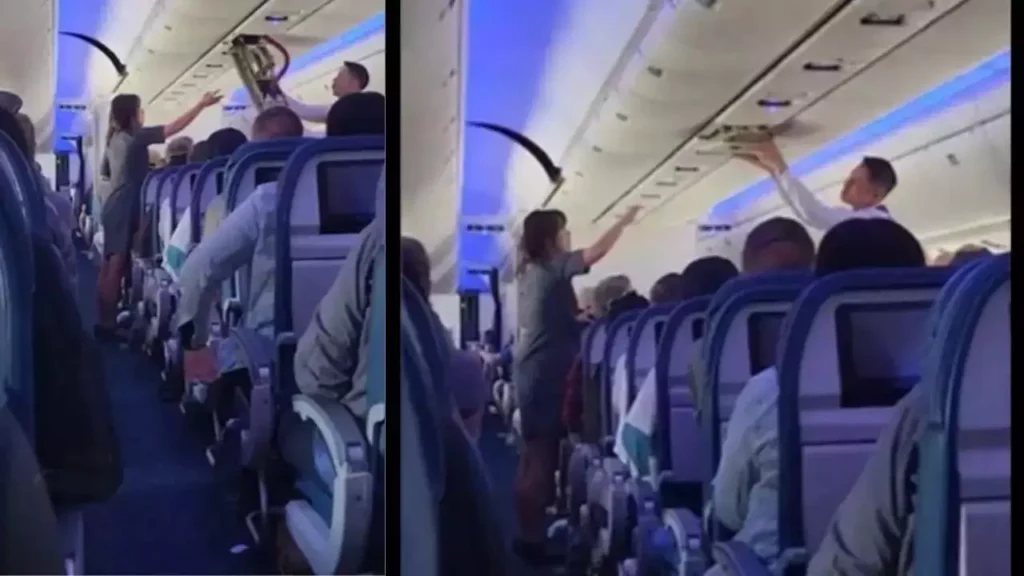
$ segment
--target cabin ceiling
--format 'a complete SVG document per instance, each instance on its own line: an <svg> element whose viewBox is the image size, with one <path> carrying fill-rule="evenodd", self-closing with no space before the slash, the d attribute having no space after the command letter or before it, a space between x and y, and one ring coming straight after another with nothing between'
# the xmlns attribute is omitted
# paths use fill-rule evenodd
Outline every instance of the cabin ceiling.
<svg viewBox="0 0 1024 576"><path fill-rule="evenodd" d="M158 4L150 14L135 43L124 58L129 74L116 91L138 93L147 107L148 121L155 123L171 120L197 101L203 92L215 89L227 91L239 86L239 82L227 49L232 38L240 34L270 35L287 47L293 60L317 45L365 21L383 10L382 0L198 0L179 0Z"/></svg>
<svg viewBox="0 0 1024 576"><path fill-rule="evenodd" d="M462 58L465 0L404 0L401 5L401 85L407 87L401 91L402 107L401 146L402 234L419 239L429 251L435 271L450 269L455 257L462 167L462 141L464 130L463 87L464 67ZM436 290L449 291L453 285L453 277L443 274L435 278Z"/></svg>
<svg viewBox="0 0 1024 576"><path fill-rule="evenodd" d="M55 0L20 0L15 8L15 2L6 2L0 5L0 50L6 56L0 60L0 89L13 92L21 96L24 102L22 111L32 118L36 125L37 137L45 142L52 132L52 96L54 92Z"/></svg>
<svg viewBox="0 0 1024 576"><path fill-rule="evenodd" d="M575 134L561 159L566 180L549 205L567 212L574 231L585 237L606 226L628 206L639 203L645 227L701 217L713 204L761 176L744 164L729 160L730 135L748 130L777 129L783 152L796 158L861 125L1009 46L1009 0L892 0L888 1L720 0L711 11L692 1L665 4L645 35L623 68L613 71L600 90L581 91L557 79L571 76L566 65L550 67L545 76L555 97L539 102L538 106L564 109L572 103L593 109L578 126L562 126L561 131ZM530 199L519 203L516 219L537 206L545 195L521 188L523 182L537 182L535 165L518 150L510 163L507 194ZM528 122L510 126L531 135L550 132L551 126ZM568 25L564 44L585 33Z"/></svg>

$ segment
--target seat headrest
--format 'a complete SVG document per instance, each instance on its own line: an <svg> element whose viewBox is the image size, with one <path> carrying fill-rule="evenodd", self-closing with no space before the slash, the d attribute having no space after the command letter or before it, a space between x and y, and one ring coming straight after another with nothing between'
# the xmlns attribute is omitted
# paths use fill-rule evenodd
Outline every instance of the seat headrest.
<svg viewBox="0 0 1024 576"><path fill-rule="evenodd" d="M752 287L765 288L775 286L805 286L815 279L810 271L799 271L785 271L771 272L753 275L738 276L725 282L719 290L712 296L708 311L708 316L714 316L720 307L730 300L736 294Z"/></svg>
<svg viewBox="0 0 1024 576"><path fill-rule="evenodd" d="M705 322L704 317L711 300L709 296L689 300L677 305L667 318L658 348L655 364L656 376L659 388L667 387L667 377L689 373L690 352L695 341L703 337Z"/></svg>
<svg viewBox="0 0 1024 576"><path fill-rule="evenodd" d="M281 170L292 153L303 145L315 141L309 138L286 138L280 139L247 143L238 148L231 156L227 168L228 173L225 185L226 205L229 212L246 196L243 192L250 192L260 184L271 179L277 179ZM261 169L268 172L264 178L260 174Z"/></svg>
<svg viewBox="0 0 1024 576"><path fill-rule="evenodd" d="M657 344L664 330L666 320L676 306L675 302L656 306L640 311L627 344L626 361L627 380L632 391L638 383L635 378L638 370L647 370L653 368L657 353Z"/></svg>
<svg viewBox="0 0 1024 576"><path fill-rule="evenodd" d="M1010 431L1010 254L1003 254L985 260L956 275L957 287L944 303L925 366L924 382L930 421L934 426L946 429Z"/></svg>
<svg viewBox="0 0 1024 576"><path fill-rule="evenodd" d="M780 412L796 416L800 409L881 406L891 406L919 379L929 311L943 285L952 274L949 270L933 268L858 270L838 273L817 281L804 291L793 307L784 326L778 362L780 395Z"/></svg>

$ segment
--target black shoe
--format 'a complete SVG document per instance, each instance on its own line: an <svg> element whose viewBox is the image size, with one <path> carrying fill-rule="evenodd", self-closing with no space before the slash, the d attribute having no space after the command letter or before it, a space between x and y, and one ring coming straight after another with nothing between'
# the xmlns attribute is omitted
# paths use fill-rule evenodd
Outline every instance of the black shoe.
<svg viewBox="0 0 1024 576"><path fill-rule="evenodd" d="M541 567L554 565L558 563L558 559L549 553L545 542L532 542L516 538L512 541L512 550L523 562L532 567Z"/></svg>

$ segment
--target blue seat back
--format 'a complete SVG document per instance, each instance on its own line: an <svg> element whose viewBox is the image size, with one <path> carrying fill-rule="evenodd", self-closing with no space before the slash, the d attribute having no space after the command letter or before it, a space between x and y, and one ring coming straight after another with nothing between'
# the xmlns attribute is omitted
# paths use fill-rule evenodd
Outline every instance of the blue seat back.
<svg viewBox="0 0 1024 576"><path fill-rule="evenodd" d="M149 171L144 179L142 189L143 193L142 214L144 216L147 210L153 208L157 203L158 185L161 178L161 174L166 168L158 168Z"/></svg>
<svg viewBox="0 0 1024 576"><path fill-rule="evenodd" d="M606 334L601 370L601 377L602 435L609 435L614 434L618 423L618 415L613 408L612 400L614 391L613 383L616 376L615 372L620 359L624 359L633 330L642 310L632 310L623 313L610 321ZM620 411L625 407L619 406Z"/></svg>
<svg viewBox="0 0 1024 576"><path fill-rule="evenodd" d="M177 174L182 170L183 166L168 166L161 170L156 178L156 193L154 209L152 215L152 223L151 231L153 242L153 246L160 250L164 249L161 228L173 231L170 220L164 221L164 217L173 215L173 205L169 214L161 214L165 200L171 199Z"/></svg>
<svg viewBox="0 0 1024 576"><path fill-rule="evenodd" d="M325 138L302 145L290 157L279 179L275 247L275 331L299 333L305 329L321 296L326 293L336 276L341 263L355 243L358 234L372 221L377 204L376 195L385 160L384 137L365 137Z"/></svg>
<svg viewBox="0 0 1024 576"><path fill-rule="evenodd" d="M706 334L702 344L702 359L706 372L700 410L702 417L702 442L710 454L709 470L716 470L720 459L722 425L730 416L737 396L750 378L755 374L774 366L776 349L783 319L803 289L811 283L813 276L808 273L777 273L737 278L726 283L712 298L709 309Z"/></svg>
<svg viewBox="0 0 1024 576"><path fill-rule="evenodd" d="M592 383L598 372L604 356L604 346L609 322L605 319L596 319L587 326L582 335L581 364L583 371L584 383Z"/></svg>
<svg viewBox="0 0 1024 576"><path fill-rule="evenodd" d="M207 161L203 165L198 174L191 198L190 210L192 241L195 245L202 239L202 228L203 216L211 201L217 196L223 193L224 185L225 171L229 158L222 157Z"/></svg>
<svg viewBox="0 0 1024 576"><path fill-rule="evenodd" d="M707 474L702 467L706 465L706 460L697 448L699 435L696 417L696 409L689 385L690 360L704 333L705 314L710 301L709 296L689 300L679 305L668 315L658 347L655 365L655 374L657 405L657 421L655 449L657 466L656 473L671 471L676 478L685 481L701 481Z"/></svg>
<svg viewBox="0 0 1024 576"><path fill-rule="evenodd" d="M171 214L172 230L177 228L181 216L190 205L193 190L203 163L191 163L180 167L171 178L171 205L173 209Z"/></svg>
<svg viewBox="0 0 1024 576"><path fill-rule="evenodd" d="M1010 575L1010 434L1011 430L1010 355L1010 254L1004 254L979 262L956 275L957 287L944 300L936 332L925 363L921 386L927 411L927 427L919 443L918 497L915 524L915 573L951 576L958 573Z"/></svg>
<svg viewBox="0 0 1024 576"><path fill-rule="evenodd" d="M831 517L860 474L880 432L892 414L892 406L919 380L930 310L952 270L944 268L857 270L834 274L815 282L801 294L784 323L778 356L779 486L779 549L816 549Z"/></svg>
<svg viewBox="0 0 1024 576"><path fill-rule="evenodd" d="M24 200L28 198L28 190L24 188L24 173L27 168L21 153L6 135L0 133L0 351L0 403L13 413L27 438L32 442L35 434L34 420L33 333L32 300L35 280L30 216L31 204Z"/></svg>
<svg viewBox="0 0 1024 576"><path fill-rule="evenodd" d="M669 303L648 308L640 313L635 323L627 345L626 358L627 384L627 407L631 406L640 386L654 368L657 352L657 345L662 335L668 316L676 307L676 303Z"/></svg>
<svg viewBox="0 0 1024 576"><path fill-rule="evenodd" d="M272 181L276 182L288 159L299 146L314 141L308 138L290 138L259 142L250 142L241 146L231 155L224 171L222 192L225 196L225 214L229 213L249 196L260 184ZM245 300L247 293L247 280L249 276L249 267L245 266L235 274L225 285L224 295Z"/></svg>

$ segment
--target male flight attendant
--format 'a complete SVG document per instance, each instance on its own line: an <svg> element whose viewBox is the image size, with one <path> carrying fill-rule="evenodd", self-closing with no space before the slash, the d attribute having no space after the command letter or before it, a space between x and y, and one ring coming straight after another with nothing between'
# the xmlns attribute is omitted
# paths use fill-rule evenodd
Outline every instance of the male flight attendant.
<svg viewBox="0 0 1024 576"><path fill-rule="evenodd" d="M824 204L801 182L791 174L785 161L774 142L768 141L756 144L734 155L768 172L776 182L781 196L803 223L810 227L825 231L845 220L852 218L893 218L882 203L897 183L896 173L889 161L877 157L865 156L844 182L840 200L850 207L831 207Z"/></svg>
<svg viewBox="0 0 1024 576"><path fill-rule="evenodd" d="M358 62L346 61L332 81L332 92L335 98L338 98L365 90L369 82L369 74L366 68ZM304 104L284 94L287 106L293 110L303 121L318 123L326 123L329 110L333 102L326 105L310 105Z"/></svg>

